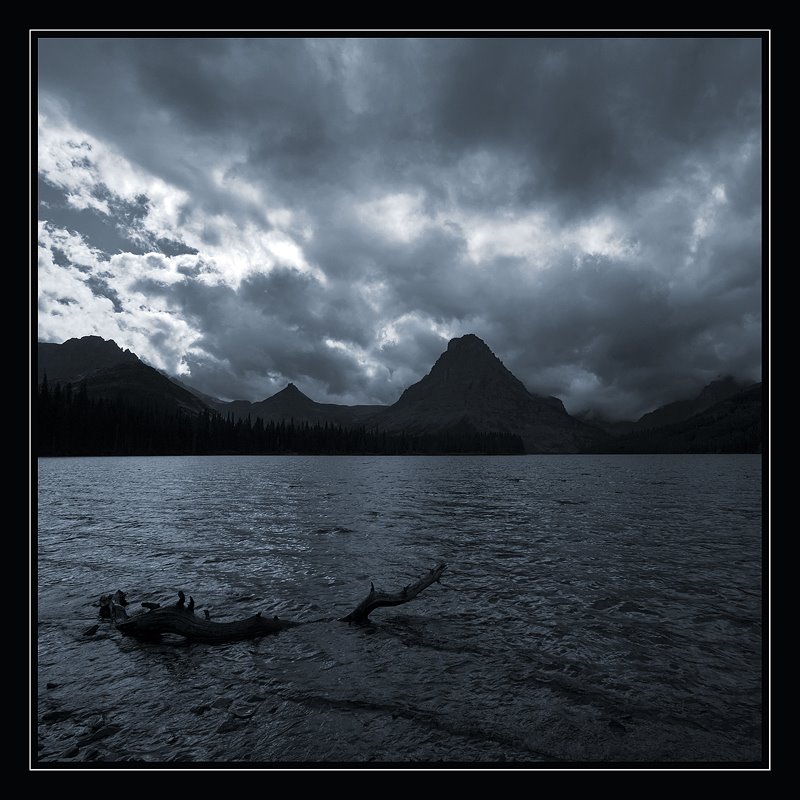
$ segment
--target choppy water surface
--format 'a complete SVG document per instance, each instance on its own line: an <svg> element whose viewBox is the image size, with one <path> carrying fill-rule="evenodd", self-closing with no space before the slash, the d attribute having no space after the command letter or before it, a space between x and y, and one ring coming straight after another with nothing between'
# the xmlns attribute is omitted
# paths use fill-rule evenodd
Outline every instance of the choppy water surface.
<svg viewBox="0 0 800 800"><path fill-rule="evenodd" d="M761 476L759 456L532 456L447 458L283 457L46 459L39 461L38 552L38 757L43 761L459 761L749 761L761 758ZM135 608L143 600L173 602L180 587L220 621L260 611L310 623L267 638L218 646L172 642L139 644L102 623L97 636L81 635L97 621L96 597L117 587L126 591ZM449 565L442 581L405 606L375 611L369 627L350 627L335 620L353 609L374 579L376 586L395 590L442 560Z"/></svg>

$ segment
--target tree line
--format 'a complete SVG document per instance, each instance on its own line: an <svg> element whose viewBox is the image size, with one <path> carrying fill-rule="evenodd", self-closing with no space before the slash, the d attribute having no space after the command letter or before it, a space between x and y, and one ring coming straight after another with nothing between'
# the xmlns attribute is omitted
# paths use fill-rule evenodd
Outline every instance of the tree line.
<svg viewBox="0 0 800 800"><path fill-rule="evenodd" d="M209 409L199 414L155 403L132 404L120 397L112 399L89 396L85 383L49 386L46 377L38 387L34 436L38 456L72 456L280 454L335 455L362 454L390 455L435 454L521 454L525 450L520 436L504 433L480 433L466 427L430 434L390 433L362 426L349 428L338 425L288 421L275 422L258 419L237 419Z"/></svg>

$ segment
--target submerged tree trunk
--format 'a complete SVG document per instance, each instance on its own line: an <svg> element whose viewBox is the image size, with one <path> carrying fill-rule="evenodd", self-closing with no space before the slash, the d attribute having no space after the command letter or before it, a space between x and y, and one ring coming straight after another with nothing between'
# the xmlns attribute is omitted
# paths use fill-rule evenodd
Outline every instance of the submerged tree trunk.
<svg viewBox="0 0 800 800"><path fill-rule="evenodd" d="M153 638L165 633L179 634L194 641L210 643L220 643L258 637L278 632L286 628L295 626L299 623L279 619L275 617L271 619L262 617L260 613L244 619L230 622L215 622L197 617L192 610L174 607L167 607L152 610L140 615L132 616L123 621L117 623L117 627L123 634L141 638Z"/></svg>
<svg viewBox="0 0 800 800"><path fill-rule="evenodd" d="M371 612L380 607L388 607L400 605L411 601L420 593L434 582L438 582L447 564L442 563L419 578L415 583L407 585L397 592L391 593L380 590L376 590L373 583L367 597L349 614L340 620L349 624L366 622Z"/></svg>
<svg viewBox="0 0 800 800"><path fill-rule="evenodd" d="M112 597L107 595L101 597L101 616L109 616L121 633L143 639L155 639L166 633L181 635L193 641L209 643L221 643L263 636L300 624L286 620L280 620L277 616L270 619L262 617L260 612L245 619L228 622L215 622L207 618L199 618L194 611L194 603L191 597L189 607L185 605L183 592L179 593L180 599L175 606L149 608L147 612L129 616L125 607L117 602L119 592ZM147 603L147 608L155 605Z"/></svg>
<svg viewBox="0 0 800 800"><path fill-rule="evenodd" d="M194 610L194 601L190 596L188 606L181 590L177 604L163 607L153 603L142 603L149 610L130 616L125 608L128 604L124 594L119 590L113 594L102 595L100 599L100 616L111 620L121 633L142 639L156 639L165 633L181 635L192 641L208 643L220 643L265 636L303 623L293 621L262 617L259 613L244 619L228 622L215 622L210 620L207 613L205 618L198 617ZM377 608L400 605L412 600L427 587L440 579L446 565L442 563L399 591L392 593L376 590L372 583L369 595L349 614L340 620L349 623L365 623L370 613Z"/></svg>

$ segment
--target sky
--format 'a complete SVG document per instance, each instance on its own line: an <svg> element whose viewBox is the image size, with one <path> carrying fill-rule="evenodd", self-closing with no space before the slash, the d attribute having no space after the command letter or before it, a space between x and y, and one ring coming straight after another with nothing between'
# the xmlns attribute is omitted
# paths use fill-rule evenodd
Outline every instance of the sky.
<svg viewBox="0 0 800 800"><path fill-rule="evenodd" d="M38 340L56 342L91 334L114 340L153 365L221 399L264 399L291 382L320 402L390 403L429 371L451 337L477 334L532 392L561 397L569 411L631 419L666 402L695 394L711 380L730 374L748 382L762 379L762 42L756 38L116 38L39 38L38 43Z"/></svg>

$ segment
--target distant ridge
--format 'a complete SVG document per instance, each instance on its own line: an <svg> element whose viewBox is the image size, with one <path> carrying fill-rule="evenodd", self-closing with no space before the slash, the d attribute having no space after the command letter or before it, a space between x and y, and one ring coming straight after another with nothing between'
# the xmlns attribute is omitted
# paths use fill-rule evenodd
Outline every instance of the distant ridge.
<svg viewBox="0 0 800 800"><path fill-rule="evenodd" d="M348 427L364 423L383 407L366 405L358 406L351 406L317 403L298 389L295 384L290 382L285 388L266 399L255 403L240 400L227 403L220 403L216 406L223 413L230 413L237 419L251 418L277 422L288 421L338 425Z"/></svg>
<svg viewBox="0 0 800 800"><path fill-rule="evenodd" d="M669 424L656 427L648 427L618 436L609 436L606 440L591 448L591 452L616 453L755 453L761 452L762 432L762 383L748 387L704 409L691 417Z"/></svg>
<svg viewBox="0 0 800 800"><path fill-rule="evenodd" d="M120 401L132 406L193 415L217 414L244 422L282 423L387 432L392 435L439 436L441 441L481 435L513 437L530 453L624 452L749 452L760 446L760 385L745 390L730 376L711 383L695 398L671 403L645 415L636 423L604 423L575 419L566 412L560 399L532 394L477 335L470 334L452 339L426 376L406 389L392 406L363 405L351 406L315 402L292 383L272 396L258 402L218 400L193 389L141 362L135 354L97 336L76 337L61 344L38 343L37 381L41 383L46 373L48 383L85 387L88 397ZM480 442L480 447L495 446Z"/></svg>
<svg viewBox="0 0 800 800"><path fill-rule="evenodd" d="M650 429L683 421L742 391L747 386L729 376L708 383L695 398L672 402L642 416L635 424L635 430Z"/></svg>

